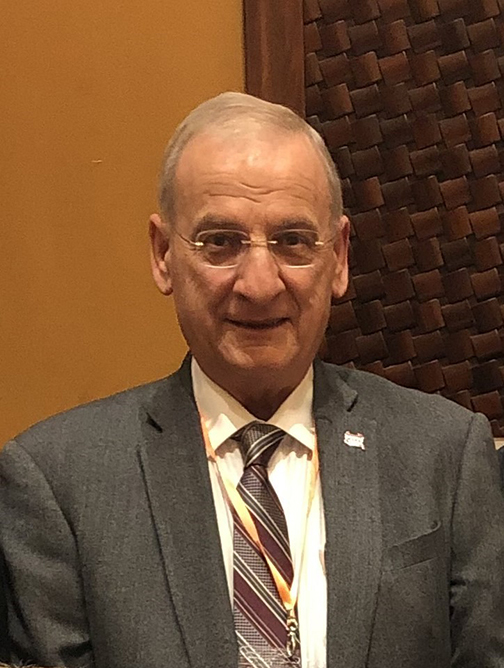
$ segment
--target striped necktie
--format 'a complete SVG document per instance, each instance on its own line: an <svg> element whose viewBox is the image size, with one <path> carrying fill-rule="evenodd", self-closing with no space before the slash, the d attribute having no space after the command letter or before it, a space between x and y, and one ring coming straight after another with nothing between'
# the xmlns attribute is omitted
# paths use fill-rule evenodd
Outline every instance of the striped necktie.
<svg viewBox="0 0 504 668"><path fill-rule="evenodd" d="M248 534L238 516L234 512L234 620L239 649L239 667L270 668L299 665L297 656L289 660L286 655L287 631L286 627L287 613L282 603L272 576L264 557ZM274 451L285 435L282 430L271 425L253 421L237 433L244 461L244 471L237 489L248 508L256 526L262 544L271 561L275 564L289 586L292 584L293 572L286 521L280 502L268 479L267 465Z"/></svg>

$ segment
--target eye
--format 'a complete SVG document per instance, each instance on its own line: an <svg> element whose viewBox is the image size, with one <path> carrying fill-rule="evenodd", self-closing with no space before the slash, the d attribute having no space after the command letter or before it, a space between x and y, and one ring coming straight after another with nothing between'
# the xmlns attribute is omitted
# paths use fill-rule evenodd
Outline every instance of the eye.
<svg viewBox="0 0 504 668"><path fill-rule="evenodd" d="M200 233L195 240L202 244L204 248L210 250L238 248L241 244L241 240L242 236L239 232L222 230L212 230Z"/></svg>
<svg viewBox="0 0 504 668"><path fill-rule="evenodd" d="M285 230L274 235L273 239L279 246L288 247L300 247L313 248L316 244L318 237L317 233L311 230Z"/></svg>

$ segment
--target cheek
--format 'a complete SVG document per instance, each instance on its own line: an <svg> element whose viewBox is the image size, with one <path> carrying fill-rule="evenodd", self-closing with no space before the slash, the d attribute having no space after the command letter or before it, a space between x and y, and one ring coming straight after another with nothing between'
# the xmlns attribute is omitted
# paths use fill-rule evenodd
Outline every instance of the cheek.
<svg viewBox="0 0 504 668"><path fill-rule="evenodd" d="M315 317L319 314L324 314L330 308L331 298L331 280L329 276L329 272L320 271L310 277L310 280L303 285L299 283L297 287L301 309L310 313L310 317Z"/></svg>
<svg viewBox="0 0 504 668"><path fill-rule="evenodd" d="M206 271L199 268L185 266L179 271L175 271L173 275L173 293L176 302L184 312L193 314L196 309L201 319L208 313L213 314L219 303L223 301L231 289L228 285L229 281L225 275L211 269Z"/></svg>
<svg viewBox="0 0 504 668"><path fill-rule="evenodd" d="M312 326L317 326L322 320L324 323L328 320L331 304L331 296L329 292L321 288L315 288L309 300L309 304L306 310L312 324Z"/></svg>
<svg viewBox="0 0 504 668"><path fill-rule="evenodd" d="M331 303L331 293L325 284L319 284L311 287L310 293L305 299L301 305L300 326L300 335L306 339L317 338L321 336L325 330L330 315Z"/></svg>

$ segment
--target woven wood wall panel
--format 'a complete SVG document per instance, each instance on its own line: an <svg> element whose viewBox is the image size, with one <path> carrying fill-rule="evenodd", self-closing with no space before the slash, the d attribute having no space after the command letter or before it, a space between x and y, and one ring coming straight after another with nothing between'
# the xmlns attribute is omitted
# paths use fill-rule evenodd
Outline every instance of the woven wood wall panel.
<svg viewBox="0 0 504 668"><path fill-rule="evenodd" d="M504 303L503 299L504 215L504 142L504 0L304 0L306 110L308 119L324 136L341 174L346 207L352 219L351 260L352 281L346 296L333 305L324 354L331 361L367 369L403 385L440 393L473 410L484 412L491 421L495 436L504 436Z"/></svg>

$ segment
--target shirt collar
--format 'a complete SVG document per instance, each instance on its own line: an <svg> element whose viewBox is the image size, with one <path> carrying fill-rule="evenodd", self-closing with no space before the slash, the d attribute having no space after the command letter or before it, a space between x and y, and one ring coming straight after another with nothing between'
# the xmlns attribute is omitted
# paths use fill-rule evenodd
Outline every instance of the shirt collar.
<svg viewBox="0 0 504 668"><path fill-rule="evenodd" d="M206 428L211 446L215 451L239 429L256 418L251 414L227 392L215 383L206 375L193 356L191 363L191 370L194 394L199 413L203 420ZM315 444L315 433L312 412L313 386L313 369L311 365L304 378L267 422L282 429L303 445L313 451Z"/></svg>

